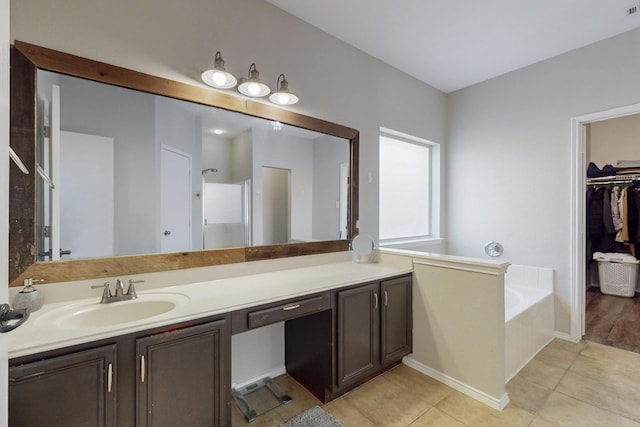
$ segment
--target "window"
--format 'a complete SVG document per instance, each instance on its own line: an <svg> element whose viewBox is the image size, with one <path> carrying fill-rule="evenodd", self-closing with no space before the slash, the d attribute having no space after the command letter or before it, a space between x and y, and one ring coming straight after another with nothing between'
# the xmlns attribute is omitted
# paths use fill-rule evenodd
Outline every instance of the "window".
<svg viewBox="0 0 640 427"><path fill-rule="evenodd" d="M427 240L439 234L439 225L435 207L439 198L439 145L429 141L385 129L380 133L379 204L379 236L381 243Z"/></svg>

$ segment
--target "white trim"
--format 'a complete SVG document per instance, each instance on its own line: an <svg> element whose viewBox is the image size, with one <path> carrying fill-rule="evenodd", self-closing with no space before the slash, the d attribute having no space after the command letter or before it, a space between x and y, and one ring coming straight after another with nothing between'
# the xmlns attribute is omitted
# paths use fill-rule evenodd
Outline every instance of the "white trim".
<svg viewBox="0 0 640 427"><path fill-rule="evenodd" d="M442 244L445 240L442 238L429 237L425 238L405 239L391 239L381 240L379 244L380 247L402 248L404 246L408 246L412 247L417 245L424 246L433 246Z"/></svg>
<svg viewBox="0 0 640 427"><path fill-rule="evenodd" d="M253 383L267 377L271 378L275 378L282 375L287 373L285 365L278 368L245 381L241 383L231 384L232 388L236 388L237 389Z"/></svg>
<svg viewBox="0 0 640 427"><path fill-rule="evenodd" d="M581 340L576 340L569 334L557 331L555 331L555 338L560 339L567 341L573 342L575 343L580 341Z"/></svg>
<svg viewBox="0 0 640 427"><path fill-rule="evenodd" d="M9 247L8 237L9 229L9 171L12 166L9 161L10 117L10 22L10 0L0 0L0 157L3 163L0 169L0 282L1 286L0 293L0 303L9 303L8 296L8 269ZM8 334L0 334L0 427L6 427L8 423Z"/></svg>
<svg viewBox="0 0 640 427"><path fill-rule="evenodd" d="M457 270L473 272L498 276L505 274L510 263L488 260L481 260L473 258L422 252L404 249L388 248L378 248L379 253L403 255L412 257L413 264L434 266Z"/></svg>
<svg viewBox="0 0 640 427"><path fill-rule="evenodd" d="M434 379L459 391L464 394L489 406L494 409L503 410L509 402L508 394L505 392L499 399L479 390L429 367L417 361L409 356L403 357L403 363L412 368Z"/></svg>
<svg viewBox="0 0 640 427"><path fill-rule="evenodd" d="M429 214L430 218L429 231L430 235L427 237L435 239L440 238L442 234L441 225L441 209L442 205L441 196L441 190L443 182L441 163L441 143L425 139L384 127L379 127L379 136L385 136L409 142L428 146L430 149L430 187ZM390 244L395 239L385 239L384 242Z"/></svg>
<svg viewBox="0 0 640 427"><path fill-rule="evenodd" d="M570 305L571 309L570 320L570 341L576 342L581 340L584 333L584 324L585 320L584 305L586 283L585 278L586 263L585 258L585 218L586 210L584 196L586 185L585 137L584 128L586 124L640 113L640 103L575 117L571 118L571 136L572 144L571 152L572 162L571 185L573 195L571 205L571 212L572 224L570 236Z"/></svg>

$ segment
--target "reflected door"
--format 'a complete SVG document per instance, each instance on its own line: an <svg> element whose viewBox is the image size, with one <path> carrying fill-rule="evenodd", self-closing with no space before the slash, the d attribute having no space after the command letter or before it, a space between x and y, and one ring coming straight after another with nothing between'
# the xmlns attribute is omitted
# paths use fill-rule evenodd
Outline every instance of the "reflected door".
<svg viewBox="0 0 640 427"><path fill-rule="evenodd" d="M62 131L60 131L60 248L68 253L62 258L88 258L114 256L114 138Z"/></svg>
<svg viewBox="0 0 640 427"><path fill-rule="evenodd" d="M189 154L163 144L161 154L161 252L177 252L191 250L191 216L192 212L191 183L192 158Z"/></svg>
<svg viewBox="0 0 640 427"><path fill-rule="evenodd" d="M268 167L262 167L262 200L263 204L262 208L263 226L263 244L267 245L288 243L290 239L290 214L291 210L290 203L290 177L291 171L287 169Z"/></svg>

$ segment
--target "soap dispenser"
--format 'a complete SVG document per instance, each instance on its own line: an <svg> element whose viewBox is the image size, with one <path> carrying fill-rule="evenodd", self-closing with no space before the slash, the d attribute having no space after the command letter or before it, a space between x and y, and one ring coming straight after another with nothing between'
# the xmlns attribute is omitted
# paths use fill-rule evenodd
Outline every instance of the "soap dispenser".
<svg viewBox="0 0 640 427"><path fill-rule="evenodd" d="M13 309L26 309L30 312L34 312L40 309L43 305L43 297L39 290L33 286L33 282L43 282L43 280L35 280L30 278L24 280L24 287L21 291L17 293L13 301Z"/></svg>

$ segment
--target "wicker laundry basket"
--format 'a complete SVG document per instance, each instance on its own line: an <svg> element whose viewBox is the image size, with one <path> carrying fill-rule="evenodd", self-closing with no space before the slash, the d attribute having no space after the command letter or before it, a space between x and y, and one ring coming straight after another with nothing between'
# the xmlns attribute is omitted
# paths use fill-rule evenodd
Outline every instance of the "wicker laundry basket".
<svg viewBox="0 0 640 427"><path fill-rule="evenodd" d="M600 283L600 291L605 294L629 297L633 297L635 294L638 271L639 261L598 260L598 271Z"/></svg>

